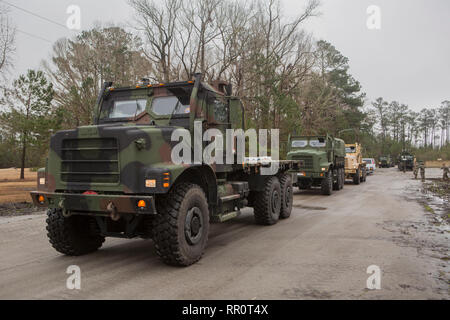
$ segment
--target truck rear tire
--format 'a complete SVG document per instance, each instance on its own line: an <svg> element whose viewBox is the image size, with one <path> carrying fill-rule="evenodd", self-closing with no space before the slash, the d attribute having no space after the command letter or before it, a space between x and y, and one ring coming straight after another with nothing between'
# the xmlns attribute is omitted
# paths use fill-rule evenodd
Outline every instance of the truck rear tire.
<svg viewBox="0 0 450 320"><path fill-rule="evenodd" d="M200 260L204 252L208 240L209 230L209 212L208 203L204 192L202 188L194 184L185 183L175 186L169 194L165 197L157 199L157 214L155 218L153 237L157 254L166 264L177 266L188 266Z"/></svg>
<svg viewBox="0 0 450 320"><path fill-rule="evenodd" d="M264 191L258 193L256 202L254 208L254 214L256 223L263 225L272 225L277 223L280 217L281 207L281 200L282 196L280 183L277 177L271 177L266 180L264 188Z"/></svg>
<svg viewBox="0 0 450 320"><path fill-rule="evenodd" d="M61 209L49 209L47 212L47 217L46 221L47 225L46 229L48 238L54 249L63 254L70 256L79 256L91 253L97 251L102 245L105 239L97 228L96 221L92 217L77 215L68 217L64 217Z"/></svg>
<svg viewBox="0 0 450 320"><path fill-rule="evenodd" d="M353 181L355 185L359 185L361 183L360 176L360 169L357 169L355 175L353 177Z"/></svg>
<svg viewBox="0 0 450 320"><path fill-rule="evenodd" d="M281 203L280 218L282 219L286 219L290 217L292 209L293 201L293 190L292 179L290 174L285 174L280 177L281 196Z"/></svg>
<svg viewBox="0 0 450 320"><path fill-rule="evenodd" d="M337 191L341 190L341 173L339 169L335 169L337 170L333 170L333 180L335 176L337 181L333 182L333 190Z"/></svg>
<svg viewBox="0 0 450 320"><path fill-rule="evenodd" d="M338 169L337 169L338 185L338 189L336 190L342 190L343 188L344 181L343 180L342 169L340 168Z"/></svg>
<svg viewBox="0 0 450 320"><path fill-rule="evenodd" d="M327 172L325 177L326 178L322 179L321 186L321 190L323 195L330 195L332 194L333 186L333 177L332 171L328 171L330 172Z"/></svg>

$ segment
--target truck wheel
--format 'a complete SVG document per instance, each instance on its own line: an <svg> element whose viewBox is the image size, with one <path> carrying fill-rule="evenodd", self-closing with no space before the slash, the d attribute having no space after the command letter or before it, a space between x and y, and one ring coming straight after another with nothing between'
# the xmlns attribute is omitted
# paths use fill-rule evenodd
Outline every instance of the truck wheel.
<svg viewBox="0 0 450 320"><path fill-rule="evenodd" d="M367 178L367 172L365 168L362 173L362 181L360 182L366 182Z"/></svg>
<svg viewBox="0 0 450 320"><path fill-rule="evenodd" d="M93 218L86 216L76 215L68 217L63 216L62 210L58 209L49 209L47 212L47 217L46 221L47 225L46 229L48 238L54 249L63 254L71 256L79 256L94 252L100 248L105 240L105 237L102 236L97 228L96 222Z"/></svg>
<svg viewBox="0 0 450 320"><path fill-rule="evenodd" d="M321 186L321 190L323 195L330 195L332 194L333 186L333 180L332 173L330 170L327 174L326 172L326 176L323 180L322 178Z"/></svg>
<svg viewBox="0 0 450 320"><path fill-rule="evenodd" d="M338 190L342 190L344 186L344 178L342 170L342 168L339 168L338 171Z"/></svg>
<svg viewBox="0 0 450 320"><path fill-rule="evenodd" d="M337 181L333 182L333 190L338 191L340 190L340 173L338 169L337 170L333 170L332 176L333 174L333 181L335 176Z"/></svg>
<svg viewBox="0 0 450 320"><path fill-rule="evenodd" d="M353 181L355 185L359 185L361 181L360 178L360 169L357 169L355 175L353 177Z"/></svg>
<svg viewBox="0 0 450 320"><path fill-rule="evenodd" d="M272 177L267 179L265 184L264 191L260 192L257 197L258 201L255 203L254 210L254 214L256 223L264 225L271 225L275 224L279 220L281 209L281 200L282 196L280 183L277 177Z"/></svg>
<svg viewBox="0 0 450 320"><path fill-rule="evenodd" d="M209 228L209 212L208 203L204 192L202 188L194 184L185 183L175 186L168 196L158 199L157 204L157 214L155 218L153 237L157 254L166 264L178 266L188 266L200 260L204 252L208 240Z"/></svg>
<svg viewBox="0 0 450 320"><path fill-rule="evenodd" d="M281 196L281 203L280 218L282 219L286 219L290 217L292 209L293 201L293 191L292 180L291 175L287 174L285 174L280 178Z"/></svg>

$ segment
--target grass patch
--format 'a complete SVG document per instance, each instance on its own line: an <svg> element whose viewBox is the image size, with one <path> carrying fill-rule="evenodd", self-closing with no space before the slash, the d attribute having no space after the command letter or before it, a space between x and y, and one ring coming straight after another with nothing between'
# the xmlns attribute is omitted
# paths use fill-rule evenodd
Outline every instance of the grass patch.
<svg viewBox="0 0 450 320"><path fill-rule="evenodd" d="M429 212L430 213L435 214L435 211L429 206L425 204L424 205L425 210Z"/></svg>

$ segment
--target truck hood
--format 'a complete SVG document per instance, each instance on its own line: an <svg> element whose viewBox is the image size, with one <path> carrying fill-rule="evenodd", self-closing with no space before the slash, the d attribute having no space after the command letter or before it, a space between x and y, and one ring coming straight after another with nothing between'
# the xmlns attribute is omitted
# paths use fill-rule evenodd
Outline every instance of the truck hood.
<svg viewBox="0 0 450 320"><path fill-rule="evenodd" d="M158 178L162 171L170 171L172 180L183 170L183 166L174 164L171 159L171 151L178 142L171 142L171 136L176 127L162 127L118 124L80 127L76 129L58 132L51 138L50 149L46 171L49 191L61 190L84 191L88 190L110 192L139 193L148 192L145 188L145 178Z"/></svg>

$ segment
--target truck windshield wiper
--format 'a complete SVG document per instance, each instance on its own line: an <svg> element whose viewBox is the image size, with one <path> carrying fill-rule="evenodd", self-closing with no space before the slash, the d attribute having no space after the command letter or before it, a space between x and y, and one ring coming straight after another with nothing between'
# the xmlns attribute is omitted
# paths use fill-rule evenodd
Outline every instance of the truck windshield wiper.
<svg viewBox="0 0 450 320"><path fill-rule="evenodd" d="M178 110L181 105L180 101L178 99L178 101L175 107L170 116L169 120L168 124L169 122L169 126L174 115Z"/></svg>

